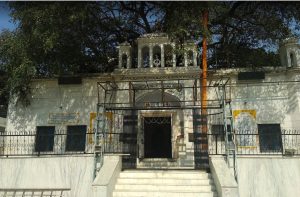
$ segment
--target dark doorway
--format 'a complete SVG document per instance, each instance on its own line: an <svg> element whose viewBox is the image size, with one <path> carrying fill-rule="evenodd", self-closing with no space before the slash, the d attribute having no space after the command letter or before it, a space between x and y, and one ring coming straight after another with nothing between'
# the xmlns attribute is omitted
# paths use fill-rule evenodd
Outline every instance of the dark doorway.
<svg viewBox="0 0 300 197"><path fill-rule="evenodd" d="M172 158L171 137L171 117L145 117L144 120L144 157L147 158Z"/></svg>

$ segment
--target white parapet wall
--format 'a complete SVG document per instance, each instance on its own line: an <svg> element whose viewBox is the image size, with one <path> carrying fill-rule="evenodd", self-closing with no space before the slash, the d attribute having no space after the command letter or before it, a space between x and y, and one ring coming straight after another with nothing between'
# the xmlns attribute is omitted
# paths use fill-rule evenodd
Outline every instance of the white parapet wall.
<svg viewBox="0 0 300 197"><path fill-rule="evenodd" d="M111 197L113 193L113 192L117 179L119 176L122 166L121 157L119 156L104 156L104 161L103 166L102 166L93 183L93 197Z"/></svg>
<svg viewBox="0 0 300 197"><path fill-rule="evenodd" d="M232 173L232 170L230 169L225 161L225 158L220 156L213 156L215 157L210 157L209 162L210 167L211 171L218 194L219 197L239 197L238 185Z"/></svg>
<svg viewBox="0 0 300 197"><path fill-rule="evenodd" d="M300 183L300 157L251 157L244 157L242 158L238 158L238 181L240 197L264 197L268 196L273 197L300 197L300 191L299 187Z"/></svg>
<svg viewBox="0 0 300 197"><path fill-rule="evenodd" d="M27 157L19 158L15 157L7 158L0 158L0 190L11 189L26 189L30 190L43 189L59 189L63 188L71 190L64 193L66 197L92 197L93 168L94 156L54 156L44 157L46 156L34 158L32 157Z"/></svg>

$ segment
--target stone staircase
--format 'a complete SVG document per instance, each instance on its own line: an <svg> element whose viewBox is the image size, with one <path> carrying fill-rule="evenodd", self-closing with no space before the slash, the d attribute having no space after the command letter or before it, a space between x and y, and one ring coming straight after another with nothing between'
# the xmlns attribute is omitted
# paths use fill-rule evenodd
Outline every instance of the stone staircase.
<svg viewBox="0 0 300 197"><path fill-rule="evenodd" d="M127 170L121 172L116 184L115 189L113 193L113 197L180 197L217 197L217 193L214 185L213 180L210 174L202 171L188 170Z"/></svg>

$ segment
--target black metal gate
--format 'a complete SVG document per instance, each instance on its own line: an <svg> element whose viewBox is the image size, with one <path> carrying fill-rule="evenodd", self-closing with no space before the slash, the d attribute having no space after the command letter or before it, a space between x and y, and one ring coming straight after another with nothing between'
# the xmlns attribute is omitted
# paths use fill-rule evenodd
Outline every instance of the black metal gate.
<svg viewBox="0 0 300 197"><path fill-rule="evenodd" d="M208 158L209 160L208 147L208 142L207 133L203 133L202 130L202 126L205 125L207 126L207 117L208 116L204 117L200 114L200 109L193 109L193 128L194 134L193 132L194 149L194 153L195 169L208 170L209 168L209 163Z"/></svg>
<svg viewBox="0 0 300 197"><path fill-rule="evenodd" d="M124 115L123 120L123 132L121 135L120 142L121 140L123 148L122 146L123 151L126 155L122 155L122 168L125 169L129 169L136 168L137 154L137 139L138 121L138 117L136 111L133 110L131 111L126 112L131 114L127 115Z"/></svg>

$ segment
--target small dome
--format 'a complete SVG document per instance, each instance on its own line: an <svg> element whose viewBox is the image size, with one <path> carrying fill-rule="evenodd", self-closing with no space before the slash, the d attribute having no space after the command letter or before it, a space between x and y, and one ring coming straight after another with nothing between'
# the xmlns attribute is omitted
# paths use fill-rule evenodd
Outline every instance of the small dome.
<svg viewBox="0 0 300 197"><path fill-rule="evenodd" d="M120 43L120 46L130 46L130 43L126 41L122 43Z"/></svg>

